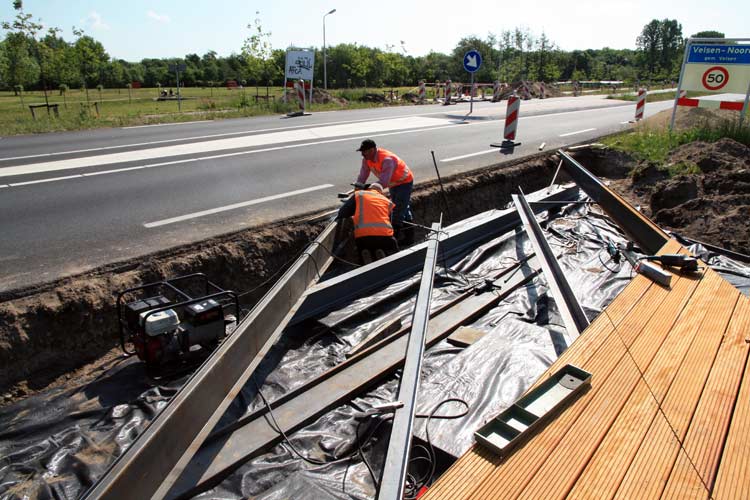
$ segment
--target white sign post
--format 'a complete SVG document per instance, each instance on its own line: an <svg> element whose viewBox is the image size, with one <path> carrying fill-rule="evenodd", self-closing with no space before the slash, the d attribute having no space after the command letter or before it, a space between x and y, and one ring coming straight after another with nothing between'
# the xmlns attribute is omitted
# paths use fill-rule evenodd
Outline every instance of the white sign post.
<svg viewBox="0 0 750 500"><path fill-rule="evenodd" d="M303 49L289 48L286 53L284 88L286 91L288 79L293 82L301 79L310 81L310 87L309 96L310 104L312 101L314 66L314 59L315 53L313 49ZM283 94L286 96L286 92Z"/></svg>
<svg viewBox="0 0 750 500"><path fill-rule="evenodd" d="M698 105L697 100L679 97L682 91L745 93L745 101L741 108L740 126L748 108L748 101L750 97L750 43L750 39L745 38L727 39L691 38L687 41L677 90L675 98L670 126L670 130L674 127L677 105L687 105L694 106ZM716 107L723 109L739 109L739 103L728 103L720 102Z"/></svg>

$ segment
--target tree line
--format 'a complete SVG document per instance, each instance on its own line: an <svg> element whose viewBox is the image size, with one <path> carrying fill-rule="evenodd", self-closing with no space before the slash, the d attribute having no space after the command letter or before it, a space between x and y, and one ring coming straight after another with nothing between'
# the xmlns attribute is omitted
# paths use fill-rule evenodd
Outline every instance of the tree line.
<svg viewBox="0 0 750 500"><path fill-rule="evenodd" d="M327 82L329 88L400 86L412 86L422 79L430 82L447 80L462 81L468 78L462 67L463 55L470 49L477 49L483 56L483 65L474 77L479 82L532 80L550 82L558 81L615 80L630 82L641 80L677 80L685 41L680 24L675 20L655 20L646 25L636 38L634 49L595 49L563 51L543 33L537 36L527 29L517 28L482 38L474 36L462 38L450 54L432 52L424 56L413 56L391 45L383 49L344 43L327 48ZM101 43L80 29L74 29L74 41L63 40L57 27L43 30L43 26L24 11L21 0L14 0L15 19L1 23L7 34L0 43L0 89L41 89L92 88L100 85L107 88L122 88L137 81L145 87L176 86L175 74L169 70L171 64L185 64L185 71L180 73L180 82L187 86L221 86L231 79L242 85L282 85L284 78L285 50L271 48L269 33L263 31L259 17L249 24L250 34L239 51L222 58L213 50L202 55L189 54L182 58L148 58L136 63L110 57ZM315 86L322 87L323 55L321 50L315 49ZM721 32L704 31L692 36L724 37Z"/></svg>

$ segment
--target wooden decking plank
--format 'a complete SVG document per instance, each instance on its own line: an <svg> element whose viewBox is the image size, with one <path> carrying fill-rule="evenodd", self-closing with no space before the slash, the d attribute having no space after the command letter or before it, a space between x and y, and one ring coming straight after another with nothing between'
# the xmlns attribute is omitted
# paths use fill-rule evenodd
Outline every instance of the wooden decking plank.
<svg viewBox="0 0 750 500"><path fill-rule="evenodd" d="M678 435L679 439L683 440L708 378L712 366L735 308L740 292L730 284L722 279L721 285L712 301L714 305L706 314L678 372L670 387L667 396L662 403L662 408L667 418Z"/></svg>
<svg viewBox="0 0 750 500"><path fill-rule="evenodd" d="M733 411L731 422L720 461L713 491L713 498L726 498L745 499L750 498L750 438L750 380L750 357L744 363L744 371L740 388ZM731 334L736 334L746 342L750 342L750 326L748 326L748 301L745 297L741 297L738 309L737 322L730 325ZM731 328L737 328L736 332Z"/></svg>
<svg viewBox="0 0 750 500"><path fill-rule="evenodd" d="M632 460L644 439L658 410L657 404L651 395L645 383L641 379L631 395L623 410L581 474L568 496L570 498L594 498L601 499L613 497L628 469Z"/></svg>
<svg viewBox="0 0 750 500"><path fill-rule="evenodd" d="M656 356L645 371L645 379L658 401L662 401L667 392L670 385L704 318L710 309L719 305L716 295L723 281L719 275L713 272L708 272L700 282L678 320L664 341ZM672 322L673 318L665 318L664 322ZM639 362L639 366L646 366ZM649 345L646 349L651 350Z"/></svg>
<svg viewBox="0 0 750 500"><path fill-rule="evenodd" d="M721 453L728 431L734 406L742 379L743 370L750 352L750 345L747 341L750 330L750 300L740 294L736 308L721 345L703 394L689 428L683 445L688 455L695 464L700 475L709 486L713 487Z"/></svg>
<svg viewBox="0 0 750 500"><path fill-rule="evenodd" d="M662 499L676 500L699 499L707 499L709 496L708 486L703 483L694 466L683 448L679 453L668 482L662 495Z"/></svg>
<svg viewBox="0 0 750 500"><path fill-rule="evenodd" d="M667 481L675 459L680 449L679 444L662 413L657 411L651 426L621 484L613 498L659 498Z"/></svg>
<svg viewBox="0 0 750 500"><path fill-rule="evenodd" d="M620 340L611 335L599 351L601 354L592 358L582 367L592 374L591 387L588 391L578 397L571 405L507 457L488 478L486 482L477 486L468 498L515 498L531 479L548 458L571 427L587 407L607 380L625 354L625 350Z"/></svg>
<svg viewBox="0 0 750 500"><path fill-rule="evenodd" d="M556 445L547 459L540 467L520 494L520 498L543 498L547 500L565 498L580 474L620 413L640 379L640 372L627 354L621 360L617 367L593 398L584 411L568 430L561 441Z"/></svg>

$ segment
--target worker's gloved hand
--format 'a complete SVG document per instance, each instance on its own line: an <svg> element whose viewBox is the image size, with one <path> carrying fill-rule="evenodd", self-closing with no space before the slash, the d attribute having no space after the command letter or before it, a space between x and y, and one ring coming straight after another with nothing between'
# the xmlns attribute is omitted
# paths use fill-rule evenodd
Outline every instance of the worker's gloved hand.
<svg viewBox="0 0 750 500"><path fill-rule="evenodd" d="M364 190L368 189L370 187L370 183L364 183L356 182L351 184L355 189Z"/></svg>

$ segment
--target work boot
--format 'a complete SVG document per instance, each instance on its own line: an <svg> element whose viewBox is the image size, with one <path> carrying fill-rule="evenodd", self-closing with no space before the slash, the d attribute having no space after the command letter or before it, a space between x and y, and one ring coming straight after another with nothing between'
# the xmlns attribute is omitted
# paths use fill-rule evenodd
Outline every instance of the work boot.
<svg viewBox="0 0 750 500"><path fill-rule="evenodd" d="M375 259L376 261L382 259L384 259L386 256L385 252L381 249L376 249L375 252Z"/></svg>
<svg viewBox="0 0 750 500"><path fill-rule="evenodd" d="M364 265L366 265L373 262L372 256L369 250L365 249L361 251L361 257Z"/></svg>

